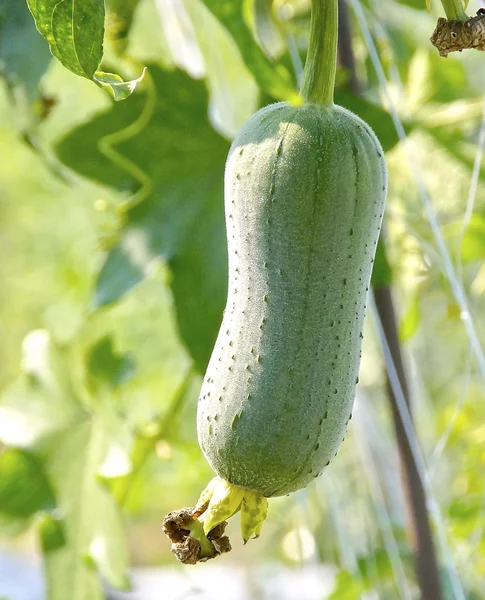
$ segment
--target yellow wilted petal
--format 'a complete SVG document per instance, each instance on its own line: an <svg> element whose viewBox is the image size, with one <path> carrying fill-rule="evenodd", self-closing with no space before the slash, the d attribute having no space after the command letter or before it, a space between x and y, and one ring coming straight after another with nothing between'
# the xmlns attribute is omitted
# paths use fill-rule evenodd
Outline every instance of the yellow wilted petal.
<svg viewBox="0 0 485 600"><path fill-rule="evenodd" d="M259 537L263 524L267 516L268 506L268 500L260 494L246 490L243 499L241 506L241 526L242 536L245 544L252 536Z"/></svg>
<svg viewBox="0 0 485 600"><path fill-rule="evenodd" d="M194 511L197 512L201 510L206 503L210 501L214 490L216 486L219 482L224 481L220 477L216 476L209 483L200 495L198 500L194 508Z"/></svg>
<svg viewBox="0 0 485 600"><path fill-rule="evenodd" d="M426 8L428 12L431 12L431 0L426 0Z"/></svg>
<svg viewBox="0 0 485 600"><path fill-rule="evenodd" d="M243 488L233 486L226 481L220 478L213 491L207 510L200 519L204 525L204 531L206 535L215 527L232 516L240 507L243 498L244 492Z"/></svg>

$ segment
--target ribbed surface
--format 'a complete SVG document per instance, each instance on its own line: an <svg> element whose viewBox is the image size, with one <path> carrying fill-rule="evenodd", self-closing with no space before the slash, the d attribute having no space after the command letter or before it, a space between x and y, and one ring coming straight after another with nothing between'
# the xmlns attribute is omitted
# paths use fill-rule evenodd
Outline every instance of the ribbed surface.
<svg viewBox="0 0 485 600"><path fill-rule="evenodd" d="M339 107L326 108L311 104L296 108L282 103L263 108L248 121L232 144L226 167L225 191L229 265L229 293L223 321L201 391L198 407L198 429L200 445L215 472L230 483L260 492L266 496L282 495L306 486L334 458L350 419L360 358L364 312L371 271L384 207L387 180L382 148L369 127L353 114Z"/></svg>

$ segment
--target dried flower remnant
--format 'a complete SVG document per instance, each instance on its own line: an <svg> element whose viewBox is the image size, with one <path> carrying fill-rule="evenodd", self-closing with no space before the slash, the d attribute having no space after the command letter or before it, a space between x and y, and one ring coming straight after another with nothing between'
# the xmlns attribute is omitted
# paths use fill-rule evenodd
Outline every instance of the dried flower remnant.
<svg viewBox="0 0 485 600"><path fill-rule="evenodd" d="M439 18L436 28L430 40L434 46L438 49L440 56L447 58L448 53L470 49L475 49L481 51L485 51L485 9L481 8L474 17L472 17L465 21L453 20L448 20L444 18Z"/></svg>

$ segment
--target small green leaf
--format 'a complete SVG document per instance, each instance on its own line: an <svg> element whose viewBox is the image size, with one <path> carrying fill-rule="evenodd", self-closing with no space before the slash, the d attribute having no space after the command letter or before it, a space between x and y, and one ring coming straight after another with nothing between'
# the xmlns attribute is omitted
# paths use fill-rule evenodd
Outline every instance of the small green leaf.
<svg viewBox="0 0 485 600"><path fill-rule="evenodd" d="M39 511L55 509L55 498L40 461L31 453L25 450L10 448L0 453L0 513L5 513L11 516L21 518L30 517Z"/></svg>
<svg viewBox="0 0 485 600"><path fill-rule="evenodd" d="M146 70L145 68L139 78L125 82L119 75L111 73L107 73L97 70L93 77L94 81L101 87L110 91L115 101L120 101L125 99L132 94L138 84L144 77Z"/></svg>

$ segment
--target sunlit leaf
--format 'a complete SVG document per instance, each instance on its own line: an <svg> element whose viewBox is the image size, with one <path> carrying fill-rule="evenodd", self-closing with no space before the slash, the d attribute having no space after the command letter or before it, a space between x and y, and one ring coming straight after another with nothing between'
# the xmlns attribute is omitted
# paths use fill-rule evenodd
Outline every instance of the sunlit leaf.
<svg viewBox="0 0 485 600"><path fill-rule="evenodd" d="M247 66L253 74L260 87L274 98L281 100L296 101L299 96L292 77L284 65L276 62L271 62L262 49L257 43L252 32L243 18L244 4L243 0L204 0L205 4L224 25L233 37Z"/></svg>
<svg viewBox="0 0 485 600"><path fill-rule="evenodd" d="M274 17L273 8L273 0L254 0L253 6L252 17L253 21L252 26L259 43L265 51L267 55L274 58L280 54L285 49L285 42L282 31L278 27Z"/></svg>
<svg viewBox="0 0 485 600"><path fill-rule="evenodd" d="M243 124L258 109L259 95L259 89L251 73L243 61L239 51L228 31L214 15L207 9L202 0L184 0L183 5L192 23L195 35L205 67L205 73L210 96L209 109L211 117L218 130L230 137L234 137L237 132Z"/></svg>

